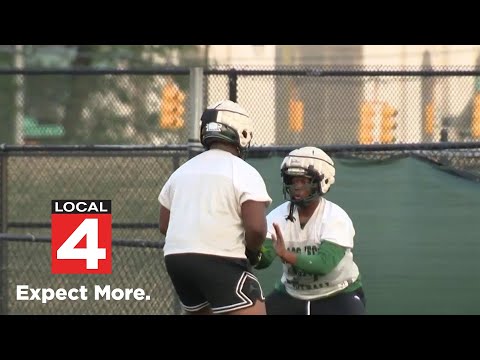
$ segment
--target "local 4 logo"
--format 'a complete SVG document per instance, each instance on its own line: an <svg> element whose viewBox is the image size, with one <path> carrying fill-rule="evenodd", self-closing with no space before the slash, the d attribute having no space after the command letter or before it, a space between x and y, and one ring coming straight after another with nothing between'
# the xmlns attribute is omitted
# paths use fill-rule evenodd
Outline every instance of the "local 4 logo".
<svg viewBox="0 0 480 360"><path fill-rule="evenodd" d="M53 274L111 274L112 223L111 214L111 200L52 200L51 225L51 269Z"/></svg>

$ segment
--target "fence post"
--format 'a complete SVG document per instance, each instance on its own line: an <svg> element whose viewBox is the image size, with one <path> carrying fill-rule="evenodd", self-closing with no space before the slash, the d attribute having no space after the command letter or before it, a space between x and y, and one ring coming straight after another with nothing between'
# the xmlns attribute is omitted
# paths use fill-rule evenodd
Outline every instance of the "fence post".
<svg viewBox="0 0 480 360"><path fill-rule="evenodd" d="M200 141L200 120L203 110L203 68L199 67L194 67L190 69L190 109L188 121L189 121L189 132L188 145L189 159L204 151Z"/></svg>
<svg viewBox="0 0 480 360"><path fill-rule="evenodd" d="M235 69L232 69L229 74L228 76L229 90L229 99L234 102L237 102L237 85L238 75Z"/></svg>
<svg viewBox="0 0 480 360"><path fill-rule="evenodd" d="M8 209L7 204L7 152L0 148L0 233L7 233L8 227L7 220L8 222L7 213ZM8 314L8 289L7 266L7 240L0 240L0 315L4 315Z"/></svg>

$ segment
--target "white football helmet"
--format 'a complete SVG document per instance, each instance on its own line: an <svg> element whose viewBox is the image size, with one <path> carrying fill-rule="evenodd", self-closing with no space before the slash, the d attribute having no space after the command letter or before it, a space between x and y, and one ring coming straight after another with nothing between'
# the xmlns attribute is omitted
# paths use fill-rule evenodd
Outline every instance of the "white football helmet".
<svg viewBox="0 0 480 360"><path fill-rule="evenodd" d="M234 144L237 146L242 157L248 149L253 136L253 123L247 112L238 104L229 100L222 100L208 107L201 116L201 128L200 139L203 146L208 150L212 141L219 140Z"/></svg>
<svg viewBox="0 0 480 360"><path fill-rule="evenodd" d="M311 193L307 198L295 201L289 199L297 205L302 206L307 204L315 198L326 194L335 182L335 169L333 160L321 149L314 147L307 146L291 151L283 160L281 166L281 174L283 182L283 188L285 199L290 193L290 188L292 184L292 178L295 176L303 176L311 178Z"/></svg>

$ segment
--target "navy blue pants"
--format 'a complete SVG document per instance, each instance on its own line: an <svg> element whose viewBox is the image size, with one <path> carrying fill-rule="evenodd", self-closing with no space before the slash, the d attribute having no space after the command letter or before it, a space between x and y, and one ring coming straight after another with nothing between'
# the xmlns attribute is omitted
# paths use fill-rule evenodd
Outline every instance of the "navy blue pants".
<svg viewBox="0 0 480 360"><path fill-rule="evenodd" d="M275 290L266 297L266 305L267 315L362 315L366 314L366 299L362 287L350 292L342 292L332 296L316 300L303 300L297 299L286 293Z"/></svg>

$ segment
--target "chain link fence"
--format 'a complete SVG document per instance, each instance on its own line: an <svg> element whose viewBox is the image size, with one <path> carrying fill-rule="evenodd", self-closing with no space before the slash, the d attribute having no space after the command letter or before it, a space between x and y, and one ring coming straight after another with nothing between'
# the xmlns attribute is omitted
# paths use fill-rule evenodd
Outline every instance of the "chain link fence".
<svg viewBox="0 0 480 360"><path fill-rule="evenodd" d="M38 315L168 315L181 314L181 309L167 275L161 251L162 242L156 241L112 239L112 273L107 275L52 275L50 264L51 250L50 237L43 237L2 234L0 238L4 253L8 255L9 260L3 270L9 274L5 284L2 307L3 314ZM27 301L33 294L32 289L63 289L68 290L85 288L85 299L77 300L74 303L57 298L44 300ZM142 301L135 300L129 290L143 289L150 299ZM74 291L73 296L80 296L80 292ZM17 297L21 290L22 301Z"/></svg>
<svg viewBox="0 0 480 360"><path fill-rule="evenodd" d="M1 188L1 218L0 254L2 261L1 281L2 295L0 301L2 313L17 314L181 314L179 305L165 269L161 249L164 240L158 229L158 193L172 171L189 159L187 146L169 147L117 147L94 149L90 147L25 147L5 146L0 150ZM108 275L51 275L50 216L52 199L108 199L112 201L112 273ZM413 156L442 165L444 169L457 175L480 181L480 143L437 143L439 144L395 145L373 145L368 150L363 146L324 146L325 151L339 158L365 159L368 165L373 160L380 162L407 156ZM59 288L107 286L124 289L133 287L145 289L152 299L148 301L136 301L92 300L76 302L74 307L71 302L56 300L43 304L36 301L18 301L15 297L17 286L22 284L38 288ZM269 159L275 156L285 156L293 147L253 147L248 156L257 166L268 168Z"/></svg>
<svg viewBox="0 0 480 360"><path fill-rule="evenodd" d="M164 267L161 245L163 240L158 230L158 193L171 172L188 159L189 119L190 114L189 69L176 68L144 71L1 71L0 83L9 100L0 109L0 142L15 143L21 133L19 146L0 146L0 259L2 267L0 282L0 312L11 314L179 314L180 309ZM301 145L320 146L331 155L381 161L400 156L418 156L441 165L450 172L480 181L480 105L477 82L480 71L473 69L388 70L295 68L275 69L246 69L205 69L203 105L225 98L238 101L250 112L255 121L255 132L250 157L267 161L273 156L282 155ZM113 270L109 276L52 275L50 269L50 205L52 199L112 199ZM110 284L119 288L140 287L151 293L151 301L86 301L71 303L58 300L46 304L15 300L15 287L19 284L29 284L35 287L72 287Z"/></svg>
<svg viewBox="0 0 480 360"><path fill-rule="evenodd" d="M3 282L3 311L13 314L174 314L180 311L164 265L161 249L163 238L158 229L158 193L171 172L187 159L186 147L149 150L118 149L114 151L62 149L45 146L37 149L5 151L0 153L1 179L1 226L4 237L0 244L3 257L3 274L9 274ZM52 275L50 266L51 204L52 199L112 199L112 272L108 275ZM87 301L76 302L74 308L68 302L56 300L45 304L32 301L19 301L15 299L16 287L19 283L37 288L77 287L81 285L98 286L110 285L116 288L142 288L150 295L150 301L95 301L91 298Z"/></svg>
<svg viewBox="0 0 480 360"><path fill-rule="evenodd" d="M248 110L255 121L253 145L260 146L306 144L389 144L478 141L480 137L480 70L476 68L436 68L426 65L415 69L306 67L261 68L212 68L204 70L204 90L202 102L205 106L225 98L237 101ZM0 71L0 84L6 95L0 107L0 142L22 144L92 144L159 145L187 143L191 101L189 85L190 68L163 68L150 70L6 70Z"/></svg>

